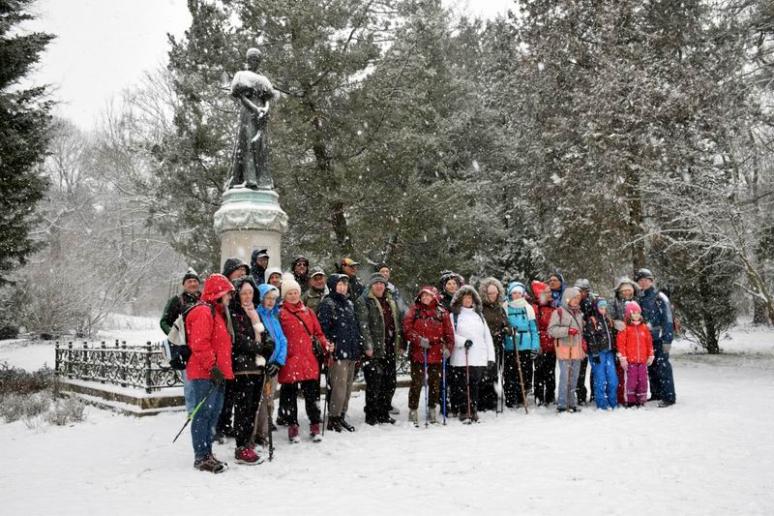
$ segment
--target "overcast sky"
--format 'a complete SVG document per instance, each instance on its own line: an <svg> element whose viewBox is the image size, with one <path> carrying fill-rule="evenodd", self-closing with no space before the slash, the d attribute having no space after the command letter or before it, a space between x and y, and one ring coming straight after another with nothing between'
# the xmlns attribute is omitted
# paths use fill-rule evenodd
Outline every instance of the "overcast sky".
<svg viewBox="0 0 774 516"><path fill-rule="evenodd" d="M71 120L84 129L93 128L110 101L124 89L136 83L143 72L165 63L168 48L167 33L181 36L190 22L185 0L39 0L34 8L39 19L30 27L55 34L57 38L44 54L32 78L37 83L49 83L53 88L53 96L59 103L56 113ZM474 14L491 17L504 12L512 5L512 0L444 0L447 4Z"/></svg>

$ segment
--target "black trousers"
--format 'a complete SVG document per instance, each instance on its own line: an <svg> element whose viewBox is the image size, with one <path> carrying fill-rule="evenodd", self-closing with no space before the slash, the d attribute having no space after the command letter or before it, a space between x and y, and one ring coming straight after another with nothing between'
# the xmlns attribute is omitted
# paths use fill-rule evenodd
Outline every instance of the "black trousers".
<svg viewBox="0 0 774 516"><path fill-rule="evenodd" d="M556 361L556 357L555 353L544 353L539 354L535 362L535 395L538 402L546 404L555 402L556 381L555 377Z"/></svg>
<svg viewBox="0 0 774 516"><path fill-rule="evenodd" d="M232 421L234 402L234 380L227 380L225 384L224 403L216 427L216 433L223 434L230 434L233 428Z"/></svg>
<svg viewBox="0 0 774 516"><path fill-rule="evenodd" d="M290 384L282 384L280 390L280 398L279 415L284 418L288 425L298 425L298 414L297 401L299 389L303 392L306 412L311 424L317 424L321 422L321 413L317 402L320 396L320 384L319 379Z"/></svg>
<svg viewBox="0 0 774 516"><path fill-rule="evenodd" d="M242 447L247 446L254 432L254 428L259 404L261 388L263 384L263 374L248 374L246 375L235 375L235 380L227 383L232 384L232 398L234 413L234 426L235 438L237 447Z"/></svg>
<svg viewBox="0 0 774 516"><path fill-rule="evenodd" d="M391 404L392 398L396 389L396 379L395 358L392 356L384 358L373 358L363 363L362 367L365 378L366 386L366 393L365 416L374 418L388 417Z"/></svg>
<svg viewBox="0 0 774 516"><path fill-rule="evenodd" d="M463 414L468 414L468 403L469 403L471 415L475 414L478 408L479 390L481 379L485 372L486 367L480 366L470 366L467 368L462 366L451 368L455 377L455 385L456 395L454 396L457 406L456 412Z"/></svg>

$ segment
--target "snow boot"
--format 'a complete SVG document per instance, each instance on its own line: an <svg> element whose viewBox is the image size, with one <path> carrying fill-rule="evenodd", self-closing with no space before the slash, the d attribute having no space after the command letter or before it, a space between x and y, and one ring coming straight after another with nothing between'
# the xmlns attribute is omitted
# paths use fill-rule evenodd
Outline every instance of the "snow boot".
<svg viewBox="0 0 774 516"><path fill-rule="evenodd" d="M417 427L419 426L418 421L418 411L416 410L410 409L409 412L408 418L409 422L413 423L414 426Z"/></svg>
<svg viewBox="0 0 774 516"><path fill-rule="evenodd" d="M300 443L299 430L299 426L296 424L290 424L288 427L288 436L290 443L296 444Z"/></svg>
<svg viewBox="0 0 774 516"><path fill-rule="evenodd" d="M312 439L313 442L321 442L323 438L320 431L320 423L314 423L310 425L310 435Z"/></svg>
<svg viewBox="0 0 774 516"><path fill-rule="evenodd" d="M377 417L377 419L378 423L382 423L395 424L396 420L389 415L389 411L386 411L385 413Z"/></svg>
<svg viewBox="0 0 774 516"><path fill-rule="evenodd" d="M356 427L352 426L348 421L347 423L346 419L342 416L338 418L338 422L340 426L340 427L349 432L354 432Z"/></svg>
<svg viewBox="0 0 774 516"><path fill-rule="evenodd" d="M366 424L373 426L378 425L379 421L377 417L373 415L367 415L365 419Z"/></svg>
<svg viewBox="0 0 774 516"><path fill-rule="evenodd" d="M341 418L337 417L328 417L327 430L331 431L340 432L342 431Z"/></svg>
<svg viewBox="0 0 774 516"><path fill-rule="evenodd" d="M394 415L398 415L400 414L400 410L392 406L391 406L389 410L389 414Z"/></svg>
<svg viewBox="0 0 774 516"><path fill-rule="evenodd" d="M669 407L675 404L675 402L673 401L669 401L663 400L659 402L657 406L660 408L664 408Z"/></svg>
<svg viewBox="0 0 774 516"><path fill-rule="evenodd" d="M214 473L216 474L224 472L227 468L227 464L216 459L214 455L210 454L204 458L194 462L194 466L197 470Z"/></svg>
<svg viewBox="0 0 774 516"><path fill-rule="evenodd" d="M235 451L235 462L245 465L256 465L262 463L263 461L257 453L252 449L248 447L238 447Z"/></svg>
<svg viewBox="0 0 774 516"><path fill-rule="evenodd" d="M581 412L581 408L577 406L573 407L569 407L568 411L574 413L576 413Z"/></svg>

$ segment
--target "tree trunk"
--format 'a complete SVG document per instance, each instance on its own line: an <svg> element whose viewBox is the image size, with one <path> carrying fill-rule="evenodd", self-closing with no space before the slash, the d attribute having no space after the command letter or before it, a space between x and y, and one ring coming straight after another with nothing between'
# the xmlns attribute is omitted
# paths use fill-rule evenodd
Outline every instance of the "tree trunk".
<svg viewBox="0 0 774 516"><path fill-rule="evenodd" d="M645 249L645 241L642 239L643 215L641 195L639 187L639 178L635 173L630 171L627 175L626 186L626 196L629 209L629 222L628 226L631 251L631 259L634 272L646 266Z"/></svg>

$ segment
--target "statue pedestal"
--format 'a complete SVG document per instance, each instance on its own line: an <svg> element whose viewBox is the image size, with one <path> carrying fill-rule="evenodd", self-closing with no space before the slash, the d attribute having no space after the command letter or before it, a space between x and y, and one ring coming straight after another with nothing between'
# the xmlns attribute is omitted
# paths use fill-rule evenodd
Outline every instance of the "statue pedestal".
<svg viewBox="0 0 774 516"><path fill-rule="evenodd" d="M281 236L287 231L288 223L287 215L281 208L278 201L278 194L272 190L255 190L244 188L231 188L224 193L221 206L214 216L214 228L221 238L221 268L227 258L238 258L249 264L253 249L267 249L270 258L269 267L281 267Z"/></svg>

